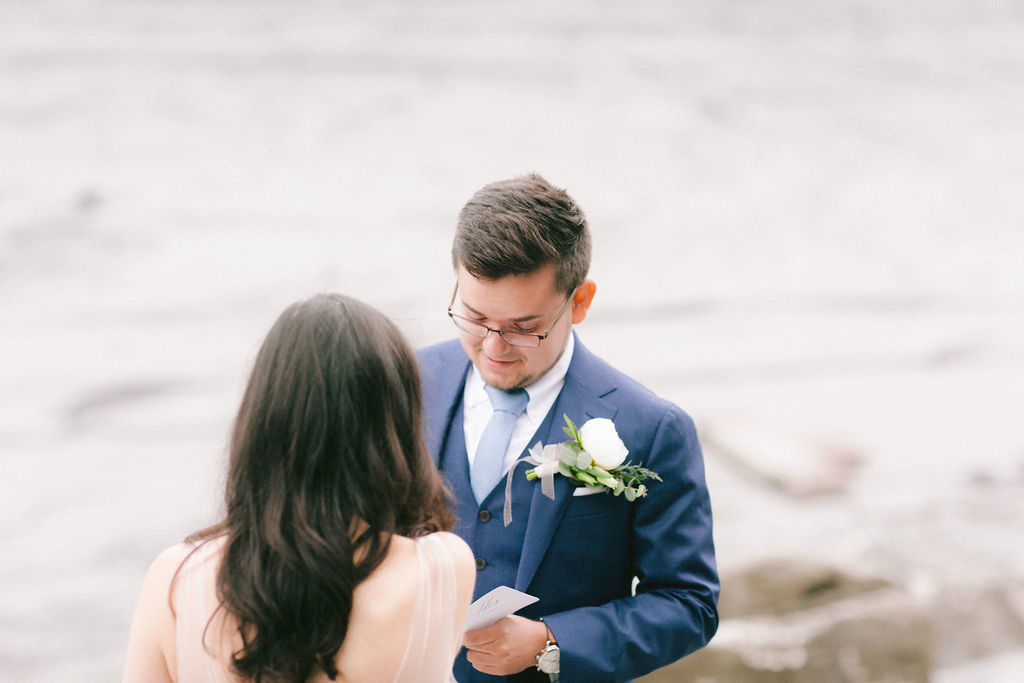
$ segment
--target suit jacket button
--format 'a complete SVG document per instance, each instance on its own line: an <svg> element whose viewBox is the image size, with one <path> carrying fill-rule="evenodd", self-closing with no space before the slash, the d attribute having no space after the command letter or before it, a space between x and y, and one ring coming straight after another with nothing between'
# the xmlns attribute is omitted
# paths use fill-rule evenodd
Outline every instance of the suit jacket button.
<svg viewBox="0 0 1024 683"><path fill-rule="evenodd" d="M490 521L491 517L489 510L484 509L479 511L478 516L479 521L483 523Z"/></svg>
<svg viewBox="0 0 1024 683"><path fill-rule="evenodd" d="M477 557L475 561L476 561L476 568L479 570L483 570L486 566L486 560L481 557Z"/></svg>

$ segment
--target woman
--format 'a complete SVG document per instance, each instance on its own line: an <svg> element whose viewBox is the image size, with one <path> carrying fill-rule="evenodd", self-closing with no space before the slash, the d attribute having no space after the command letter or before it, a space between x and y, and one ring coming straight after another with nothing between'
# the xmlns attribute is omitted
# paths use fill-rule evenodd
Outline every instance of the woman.
<svg viewBox="0 0 1024 683"><path fill-rule="evenodd" d="M224 520L160 554L147 573L130 635L124 681L448 681L472 592L476 566L467 545L447 530L452 522L442 482L422 443L420 383L414 356L396 327L379 312L354 299L338 295L318 295L289 307L274 324L258 354L235 422L231 440Z"/></svg>

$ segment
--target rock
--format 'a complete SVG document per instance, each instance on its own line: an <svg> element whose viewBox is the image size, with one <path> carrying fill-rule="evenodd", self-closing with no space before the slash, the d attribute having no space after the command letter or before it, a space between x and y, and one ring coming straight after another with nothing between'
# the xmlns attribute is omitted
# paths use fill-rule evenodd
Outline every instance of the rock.
<svg viewBox="0 0 1024 683"><path fill-rule="evenodd" d="M859 577L822 563L792 559L767 560L743 571L723 576L723 587L719 607L722 618L728 618L755 615L781 615L814 607L883 588L893 588L893 583L874 577Z"/></svg>
<svg viewBox="0 0 1024 683"><path fill-rule="evenodd" d="M742 473L788 495L800 498L818 495L841 493L848 488L861 462L861 458L852 448L820 439L795 434L773 425L744 418L719 418L702 424L701 440L707 450L714 452Z"/></svg>
<svg viewBox="0 0 1024 683"><path fill-rule="evenodd" d="M887 604L874 604L869 611L854 618L840 620L810 640L807 646L808 660L799 677L793 680L806 681L840 680L845 681L901 681L927 683L933 663L932 648L933 636L927 615L902 595Z"/></svg>
<svg viewBox="0 0 1024 683"><path fill-rule="evenodd" d="M949 586L940 592L930 606L936 641L936 658L938 666L954 666L969 661L986 658L1024 647L1024 582L1017 580L989 586Z"/></svg>
<svg viewBox="0 0 1024 683"><path fill-rule="evenodd" d="M722 616L718 633L707 647L673 665L642 678L643 683L665 683L682 680L709 683L810 683L927 682L932 665L933 631L928 613L906 588L878 578L856 576L819 564L787 560L764 563L723 581Z"/></svg>

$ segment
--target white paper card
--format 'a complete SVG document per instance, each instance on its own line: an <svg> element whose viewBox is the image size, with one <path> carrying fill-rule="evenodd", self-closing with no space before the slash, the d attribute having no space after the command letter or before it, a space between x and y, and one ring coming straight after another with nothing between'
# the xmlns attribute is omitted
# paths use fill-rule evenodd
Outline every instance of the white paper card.
<svg viewBox="0 0 1024 683"><path fill-rule="evenodd" d="M492 624L498 620L513 613L526 606L538 601L538 598L516 590L507 586L499 586L472 603L468 609L465 627L466 632Z"/></svg>

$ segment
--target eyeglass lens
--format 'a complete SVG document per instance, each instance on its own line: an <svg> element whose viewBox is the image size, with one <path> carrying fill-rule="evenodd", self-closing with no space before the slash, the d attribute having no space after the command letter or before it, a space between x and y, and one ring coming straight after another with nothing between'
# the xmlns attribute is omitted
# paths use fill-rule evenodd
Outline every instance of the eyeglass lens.
<svg viewBox="0 0 1024 683"><path fill-rule="evenodd" d="M541 340L538 335L525 333L518 333L509 331L493 330L483 325L466 320L454 314L451 316L455 325L460 329L470 334L481 338L486 337L489 331L497 333L505 342L511 345L535 347L539 346Z"/></svg>

